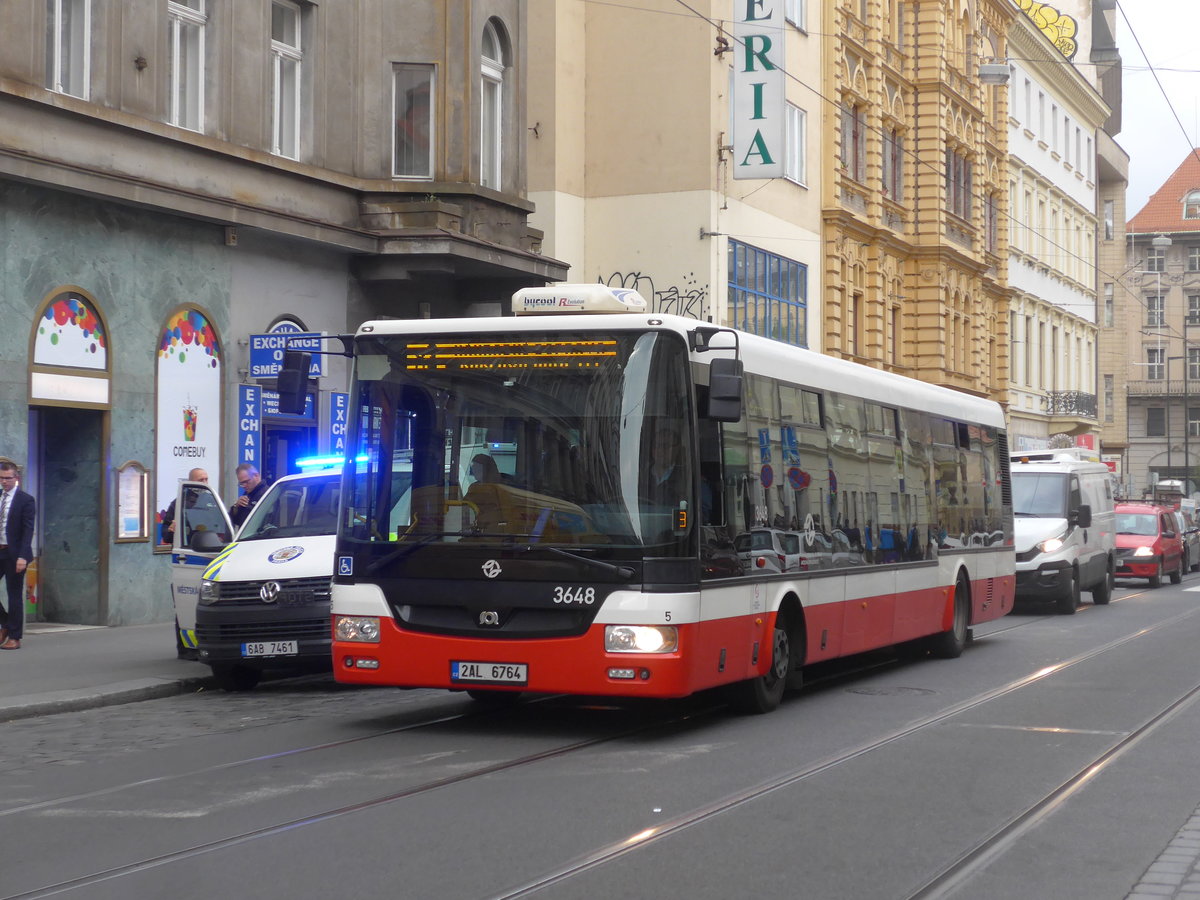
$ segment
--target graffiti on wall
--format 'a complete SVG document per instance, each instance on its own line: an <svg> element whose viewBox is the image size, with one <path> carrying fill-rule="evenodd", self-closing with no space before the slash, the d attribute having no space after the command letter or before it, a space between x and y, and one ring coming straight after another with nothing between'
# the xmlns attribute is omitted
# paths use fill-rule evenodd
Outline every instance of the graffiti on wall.
<svg viewBox="0 0 1200 900"><path fill-rule="evenodd" d="M602 283L610 287L617 287L636 290L647 300L651 312L682 316L699 320L703 318L705 302L707 298L707 288L699 284L692 272L683 279L684 285L671 285L662 290L657 289L651 276L640 272L621 273L616 271L606 279L597 279Z"/></svg>
<svg viewBox="0 0 1200 900"><path fill-rule="evenodd" d="M1054 7L1036 0L1013 0L1016 6L1026 14L1049 39L1068 61L1073 59L1078 48L1076 37L1079 28L1075 19L1061 12Z"/></svg>

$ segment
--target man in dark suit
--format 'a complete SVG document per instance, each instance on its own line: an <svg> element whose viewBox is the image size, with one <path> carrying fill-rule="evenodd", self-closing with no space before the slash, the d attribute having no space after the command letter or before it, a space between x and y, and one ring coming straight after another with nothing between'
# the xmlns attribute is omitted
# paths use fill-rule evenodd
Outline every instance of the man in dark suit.
<svg viewBox="0 0 1200 900"><path fill-rule="evenodd" d="M0 621L0 649L19 649L23 635L24 603L24 580L26 568L33 558L32 545L35 516L34 497L18 488L19 471L13 462L0 460L0 576L5 582L7 593L7 606Z"/></svg>

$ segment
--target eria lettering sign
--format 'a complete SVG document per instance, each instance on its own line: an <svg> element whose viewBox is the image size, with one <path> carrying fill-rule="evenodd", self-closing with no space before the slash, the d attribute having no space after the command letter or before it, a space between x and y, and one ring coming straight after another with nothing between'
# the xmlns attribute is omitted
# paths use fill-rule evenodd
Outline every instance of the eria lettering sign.
<svg viewBox="0 0 1200 900"><path fill-rule="evenodd" d="M733 0L734 67L732 100L733 110L733 172L736 180L777 178L784 175L786 144L785 60L784 55L785 31L783 0Z"/></svg>

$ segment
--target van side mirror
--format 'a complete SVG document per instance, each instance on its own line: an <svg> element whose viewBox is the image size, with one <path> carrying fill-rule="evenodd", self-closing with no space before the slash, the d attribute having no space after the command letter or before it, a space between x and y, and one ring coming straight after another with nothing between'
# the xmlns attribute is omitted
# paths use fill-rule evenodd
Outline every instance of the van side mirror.
<svg viewBox="0 0 1200 900"><path fill-rule="evenodd" d="M1071 517L1074 524L1081 528L1089 528L1092 524L1092 513L1090 505L1086 504L1081 504L1074 512Z"/></svg>
<svg viewBox="0 0 1200 900"><path fill-rule="evenodd" d="M279 394L279 408L282 413L296 415L302 414L305 409L312 354L306 351L294 350L285 350L281 370L277 378L277 390Z"/></svg>
<svg viewBox="0 0 1200 900"><path fill-rule="evenodd" d="M741 360L728 357L719 357L712 360L709 367L709 384L707 418L723 422L735 422L740 420L742 412L743 365Z"/></svg>

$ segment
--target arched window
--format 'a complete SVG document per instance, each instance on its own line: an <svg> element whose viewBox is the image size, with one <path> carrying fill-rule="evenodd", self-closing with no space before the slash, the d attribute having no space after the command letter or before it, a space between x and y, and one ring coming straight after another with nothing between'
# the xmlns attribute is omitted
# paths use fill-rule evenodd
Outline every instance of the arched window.
<svg viewBox="0 0 1200 900"><path fill-rule="evenodd" d="M1200 219L1200 190L1193 190L1188 192L1184 199L1184 209L1183 218L1188 219Z"/></svg>
<svg viewBox="0 0 1200 900"><path fill-rule="evenodd" d="M480 181L483 186L499 190L502 186L505 94L505 72L508 65L507 43L501 27L495 20L489 20L483 29L481 59L481 162Z"/></svg>

